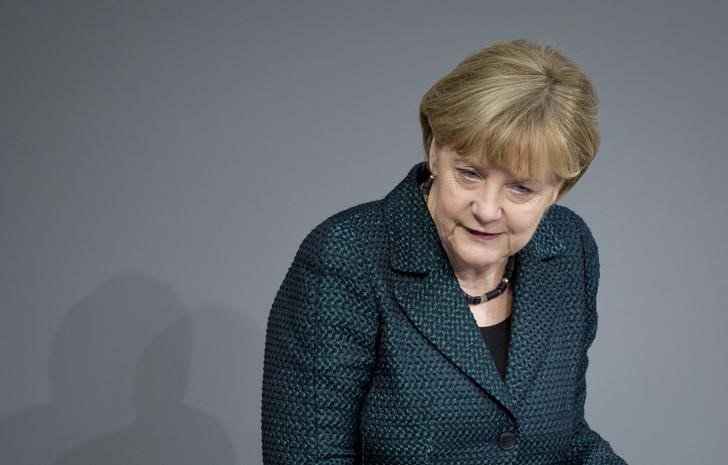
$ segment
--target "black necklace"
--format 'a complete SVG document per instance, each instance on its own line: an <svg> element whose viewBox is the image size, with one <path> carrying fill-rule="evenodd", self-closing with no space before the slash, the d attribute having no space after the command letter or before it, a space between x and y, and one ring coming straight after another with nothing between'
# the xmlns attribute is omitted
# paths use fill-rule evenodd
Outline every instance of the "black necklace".
<svg viewBox="0 0 728 465"><path fill-rule="evenodd" d="M479 296L472 296L464 292L467 305L476 305L493 299L504 293L508 287L513 272L515 259L512 255L508 260L503 278L496 288Z"/></svg>

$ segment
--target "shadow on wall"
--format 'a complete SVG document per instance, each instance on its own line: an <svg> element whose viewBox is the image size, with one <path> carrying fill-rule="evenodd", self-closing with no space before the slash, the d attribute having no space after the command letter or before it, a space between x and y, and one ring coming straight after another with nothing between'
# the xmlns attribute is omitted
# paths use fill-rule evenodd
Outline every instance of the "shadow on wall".
<svg viewBox="0 0 728 465"><path fill-rule="evenodd" d="M191 321L175 294L164 282L141 275L121 275L102 284L67 313L55 336L49 370L51 397L48 403L22 409L0 420L0 463L17 465L84 464L188 464L213 463L223 465L234 464L233 448L219 421L184 403L183 398L188 381L192 338Z"/></svg>
<svg viewBox="0 0 728 465"><path fill-rule="evenodd" d="M261 379L263 368L264 330L257 321L244 312L223 307L209 305L198 308L190 315L195 338L194 353L194 375L190 387L188 399L212 414L221 421L229 435L233 438L238 465L249 465L262 464L260 423Z"/></svg>

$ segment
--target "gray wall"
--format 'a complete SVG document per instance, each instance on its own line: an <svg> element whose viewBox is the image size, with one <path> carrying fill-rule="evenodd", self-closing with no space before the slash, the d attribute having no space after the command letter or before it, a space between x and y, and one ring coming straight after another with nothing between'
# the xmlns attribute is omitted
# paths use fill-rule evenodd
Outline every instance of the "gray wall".
<svg viewBox="0 0 728 465"><path fill-rule="evenodd" d="M602 99L603 147L588 174L564 201L588 221L601 249L600 330L591 352L587 418L631 464L725 463L728 408L722 397L728 390L725 298L728 222L723 184L727 171L726 2L689 2L390 2L19 2L0 5L0 464L133 463L260 464L259 403L264 331L269 306L300 241L315 224L340 209L383 196L421 156L416 109L422 92L466 54L493 40L519 37L555 43L591 74Z"/></svg>

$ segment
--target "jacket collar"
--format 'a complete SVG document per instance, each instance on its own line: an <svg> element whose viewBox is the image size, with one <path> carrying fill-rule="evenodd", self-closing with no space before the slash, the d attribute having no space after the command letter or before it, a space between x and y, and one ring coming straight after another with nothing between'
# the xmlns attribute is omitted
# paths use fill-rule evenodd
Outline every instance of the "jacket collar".
<svg viewBox="0 0 728 465"><path fill-rule="evenodd" d="M384 200L384 208L387 224L389 228L389 237L391 248L390 263L394 269L405 272L420 273L425 273L441 265L445 257L435 227L418 186L429 174L424 162L413 167L407 175Z"/></svg>
<svg viewBox="0 0 728 465"><path fill-rule="evenodd" d="M384 213L389 232L390 264L400 277L394 283L396 299L418 330L448 359L498 402L513 412L517 410L547 348L548 336L558 302L545 302L552 293L537 277L544 273L548 274L549 259L560 255L566 249L548 219L549 213L545 215L531 240L517 255L511 345L505 383L500 376L484 343L473 318L465 302L417 183L430 175L424 162L412 168L407 176L384 200ZM548 285L559 285L551 281Z"/></svg>

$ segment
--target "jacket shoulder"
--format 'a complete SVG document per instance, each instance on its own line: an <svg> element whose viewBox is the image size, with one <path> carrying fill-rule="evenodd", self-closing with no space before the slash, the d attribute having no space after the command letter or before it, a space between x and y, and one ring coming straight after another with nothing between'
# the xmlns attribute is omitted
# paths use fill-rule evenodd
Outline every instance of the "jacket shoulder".
<svg viewBox="0 0 728 465"><path fill-rule="evenodd" d="M372 262L375 256L382 253L387 247L387 239L386 226L383 219L382 200L378 200L361 204L347 209L333 215L325 220L313 229L306 237L299 248L295 261L302 261L323 272L338 274L348 274L359 271L364 272Z"/></svg>
<svg viewBox="0 0 728 465"><path fill-rule="evenodd" d="M547 212L544 219L561 240L565 242L567 246L581 245L587 249L592 249L596 252L596 243L592 234L585 221L577 213L566 207L559 205L554 205Z"/></svg>
<svg viewBox="0 0 728 465"><path fill-rule="evenodd" d="M585 279L585 290L588 302L590 302L589 309L591 315L596 316L595 300L600 272L600 267L598 249L596 242L590 230L585 222L578 214L563 206L553 206L548 213L549 219L560 238L564 241L573 258L581 263Z"/></svg>

